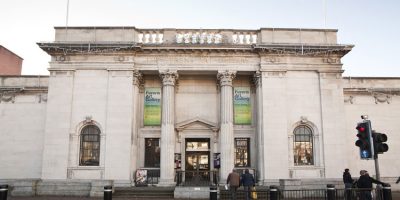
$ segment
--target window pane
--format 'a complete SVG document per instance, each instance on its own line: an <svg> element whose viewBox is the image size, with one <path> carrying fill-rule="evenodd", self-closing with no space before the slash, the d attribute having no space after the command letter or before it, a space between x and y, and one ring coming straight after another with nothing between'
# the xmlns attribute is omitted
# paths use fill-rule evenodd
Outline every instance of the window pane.
<svg viewBox="0 0 400 200"><path fill-rule="evenodd" d="M314 164L313 159L313 143L312 132L310 128L306 126L298 126L294 131L294 139L293 143L294 147L293 146L294 154L294 164L297 165L312 165Z"/></svg>
<svg viewBox="0 0 400 200"><path fill-rule="evenodd" d="M99 165L100 143L100 131L96 126L92 125L88 126L87 126L82 130L80 138L81 142L80 147L80 165L83 166L97 166Z"/></svg>
<svg viewBox="0 0 400 200"><path fill-rule="evenodd" d="M235 167L249 167L250 165L250 153L249 149L250 147L249 142L249 138L235 138Z"/></svg>
<svg viewBox="0 0 400 200"><path fill-rule="evenodd" d="M160 139L158 138L146 138L145 141L145 167L156 167L156 168L160 167Z"/></svg>

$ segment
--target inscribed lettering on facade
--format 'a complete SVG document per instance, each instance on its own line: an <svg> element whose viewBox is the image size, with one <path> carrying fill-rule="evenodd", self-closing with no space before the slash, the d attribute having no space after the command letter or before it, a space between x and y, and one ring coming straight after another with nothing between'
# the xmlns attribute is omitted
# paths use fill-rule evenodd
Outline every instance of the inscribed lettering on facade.
<svg viewBox="0 0 400 200"><path fill-rule="evenodd" d="M235 87L234 90L234 97L233 101L234 107L234 122L235 124L244 125L250 125L252 121L251 114L250 90L250 87Z"/></svg>
<svg viewBox="0 0 400 200"><path fill-rule="evenodd" d="M161 88L147 88L145 89L144 110L144 125L147 126L157 126L161 124Z"/></svg>

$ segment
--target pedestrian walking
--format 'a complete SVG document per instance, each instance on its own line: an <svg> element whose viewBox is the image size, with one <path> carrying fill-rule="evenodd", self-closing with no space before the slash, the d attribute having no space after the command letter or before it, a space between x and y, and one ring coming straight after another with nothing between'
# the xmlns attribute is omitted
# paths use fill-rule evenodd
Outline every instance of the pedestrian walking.
<svg viewBox="0 0 400 200"><path fill-rule="evenodd" d="M240 185L240 175L233 169L231 173L230 172L227 178L227 182L226 182L229 186L230 191L232 200L236 200L236 195L237 189Z"/></svg>
<svg viewBox="0 0 400 200"><path fill-rule="evenodd" d="M246 196L246 200L252 199L251 196L251 189L254 185L255 187L255 181L253 175L249 173L249 169L245 169L245 173L241 175L241 181L240 179L241 185L245 186L244 187L245 195Z"/></svg>
<svg viewBox="0 0 400 200"><path fill-rule="evenodd" d="M371 191L372 191L373 183L377 184L386 185L386 184L377 180L376 180L369 176L368 172L365 170L361 170L360 173L360 178L358 179L357 184L358 188L360 188L360 200L372 200L372 196Z"/></svg>

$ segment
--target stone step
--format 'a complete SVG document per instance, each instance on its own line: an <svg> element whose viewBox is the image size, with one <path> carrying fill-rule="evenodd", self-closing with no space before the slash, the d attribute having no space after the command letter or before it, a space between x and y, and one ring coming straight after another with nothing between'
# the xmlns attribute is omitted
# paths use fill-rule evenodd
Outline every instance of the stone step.
<svg viewBox="0 0 400 200"><path fill-rule="evenodd" d="M127 187L125 188L115 188L114 194L113 195L114 197L129 198L139 198L144 199L148 198L159 199L169 199L174 197L174 187Z"/></svg>

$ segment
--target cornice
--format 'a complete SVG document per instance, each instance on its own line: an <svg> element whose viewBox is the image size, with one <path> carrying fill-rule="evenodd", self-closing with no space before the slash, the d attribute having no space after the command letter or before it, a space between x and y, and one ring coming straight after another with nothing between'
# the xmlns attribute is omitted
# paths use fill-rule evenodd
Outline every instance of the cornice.
<svg viewBox="0 0 400 200"><path fill-rule="evenodd" d="M336 55L343 56L352 50L355 45L329 45L309 44L254 44L253 46L254 50L262 54L288 55L303 56L327 56ZM331 60L327 60L328 63L332 62Z"/></svg>
<svg viewBox="0 0 400 200"><path fill-rule="evenodd" d="M181 51L186 52L246 52L262 54L283 55L310 56L330 56L334 55L343 56L349 52L355 45L329 45L307 44L286 44L282 43L278 44L254 44L250 45L236 44L185 44L187 43L179 44L148 44L132 42L51 42L43 42L41 43L37 43L41 49L47 52L48 54L53 55L98 54L109 54L127 52L177 52ZM328 60L326 61L330 63L334 61Z"/></svg>

